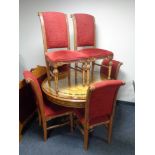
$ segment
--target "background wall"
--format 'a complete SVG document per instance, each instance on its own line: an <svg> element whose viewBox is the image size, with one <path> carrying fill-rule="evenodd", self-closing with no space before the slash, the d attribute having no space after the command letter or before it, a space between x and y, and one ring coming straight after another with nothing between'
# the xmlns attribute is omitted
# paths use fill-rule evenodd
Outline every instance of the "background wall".
<svg viewBox="0 0 155 155"><path fill-rule="evenodd" d="M119 92L118 99L125 101L134 102L134 98L133 81L135 78L135 73L134 48L134 0L84 0L80 0L76 1L72 0L26 0L20 0L20 20L19 53L19 76L20 80L23 78L22 73L24 69L29 69L38 65L45 65L44 57L43 48L42 36L40 22L37 13L40 11L54 11L63 12L67 14L78 13L86 13L91 14L95 16L97 32L96 37L97 43L97 47L106 49L114 52L114 59L121 61L123 64L120 71L119 78L125 81L126 85L121 88ZM70 26L71 44L71 49L73 46L73 29L71 19L70 20L69 28Z"/></svg>

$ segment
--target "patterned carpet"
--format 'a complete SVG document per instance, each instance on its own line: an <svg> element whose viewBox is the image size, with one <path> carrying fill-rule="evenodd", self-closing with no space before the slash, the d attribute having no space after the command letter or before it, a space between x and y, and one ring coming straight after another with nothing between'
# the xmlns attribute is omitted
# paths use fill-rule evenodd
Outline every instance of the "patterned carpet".
<svg viewBox="0 0 155 155"><path fill-rule="evenodd" d="M19 154L22 155L86 155L134 155L135 153L135 108L134 104L127 104L123 102L120 103L117 103L116 109L116 113L114 121L112 139L112 143L110 144L109 145L106 141L106 130L104 126L96 127L94 132L92 136L90 136L89 142L89 146L88 151L84 151L83 146L83 137L78 129L75 129L73 133L70 133L69 128L69 127L58 128L50 131L48 139L45 143L43 137L43 133L41 127L39 127L37 119L35 119L30 123L28 127L25 131L23 135L22 140L19 145Z"/></svg>

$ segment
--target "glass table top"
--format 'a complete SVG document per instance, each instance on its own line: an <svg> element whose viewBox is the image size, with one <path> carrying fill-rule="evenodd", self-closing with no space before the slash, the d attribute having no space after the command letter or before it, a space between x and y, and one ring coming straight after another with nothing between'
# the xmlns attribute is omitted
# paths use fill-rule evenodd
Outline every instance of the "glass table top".
<svg viewBox="0 0 155 155"><path fill-rule="evenodd" d="M86 99L87 89L88 89L88 85L83 86L82 83L82 73L78 71L77 74L77 79L75 76L75 70L71 69L70 76L70 83L68 79L68 74L63 74L59 76L58 87L58 97L69 99ZM51 86L48 85L48 82L46 78L45 80L42 84L42 87L43 91L49 94L57 96L56 95L55 89L54 84L54 80L51 80ZM91 73L90 76L90 84L99 81L105 80L108 78L106 77L98 71L94 71L93 80L91 78Z"/></svg>

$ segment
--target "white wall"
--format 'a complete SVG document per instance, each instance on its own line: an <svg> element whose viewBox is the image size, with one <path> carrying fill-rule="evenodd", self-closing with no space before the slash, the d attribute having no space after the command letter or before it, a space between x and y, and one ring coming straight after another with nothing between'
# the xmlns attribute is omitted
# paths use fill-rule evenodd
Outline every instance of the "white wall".
<svg viewBox="0 0 155 155"><path fill-rule="evenodd" d="M134 57L134 0L80 0L76 1L72 0L26 0L20 0L20 42L19 40L20 47L19 52L20 50L19 65L20 79L23 79L22 73L24 69L29 69L38 65L45 65L43 50L43 46L41 30L40 23L37 13L40 11L58 11L63 12L68 14L75 13L87 13L91 14L95 16L97 31L97 47L106 49L110 50L114 52L114 58L124 63L121 67L121 71L118 77L126 82L126 86L122 87L119 92L118 99L121 100L134 102L134 94L133 89L132 82L135 78L135 73L134 69L135 64ZM71 19L70 20L71 46L72 48L73 35Z"/></svg>

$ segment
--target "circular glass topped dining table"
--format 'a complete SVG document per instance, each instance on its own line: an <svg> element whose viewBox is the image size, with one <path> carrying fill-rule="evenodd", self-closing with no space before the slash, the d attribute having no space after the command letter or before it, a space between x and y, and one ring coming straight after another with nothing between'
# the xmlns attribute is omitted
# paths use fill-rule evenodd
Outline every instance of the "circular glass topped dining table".
<svg viewBox="0 0 155 155"><path fill-rule="evenodd" d="M75 77L75 70L71 69L70 72L70 78L68 78L68 73L66 73L59 75L58 86L58 93L56 93L54 85L54 79L51 80L51 86L49 86L48 81L47 79L44 80L41 86L43 91L45 94L48 100L58 105L64 106L65 107L80 108L84 108L86 100L88 85L83 85L82 82L82 74L81 72L77 72ZM93 79L90 79L90 84L99 81L105 80L108 78L102 74L101 75L99 71L94 71L93 75Z"/></svg>

